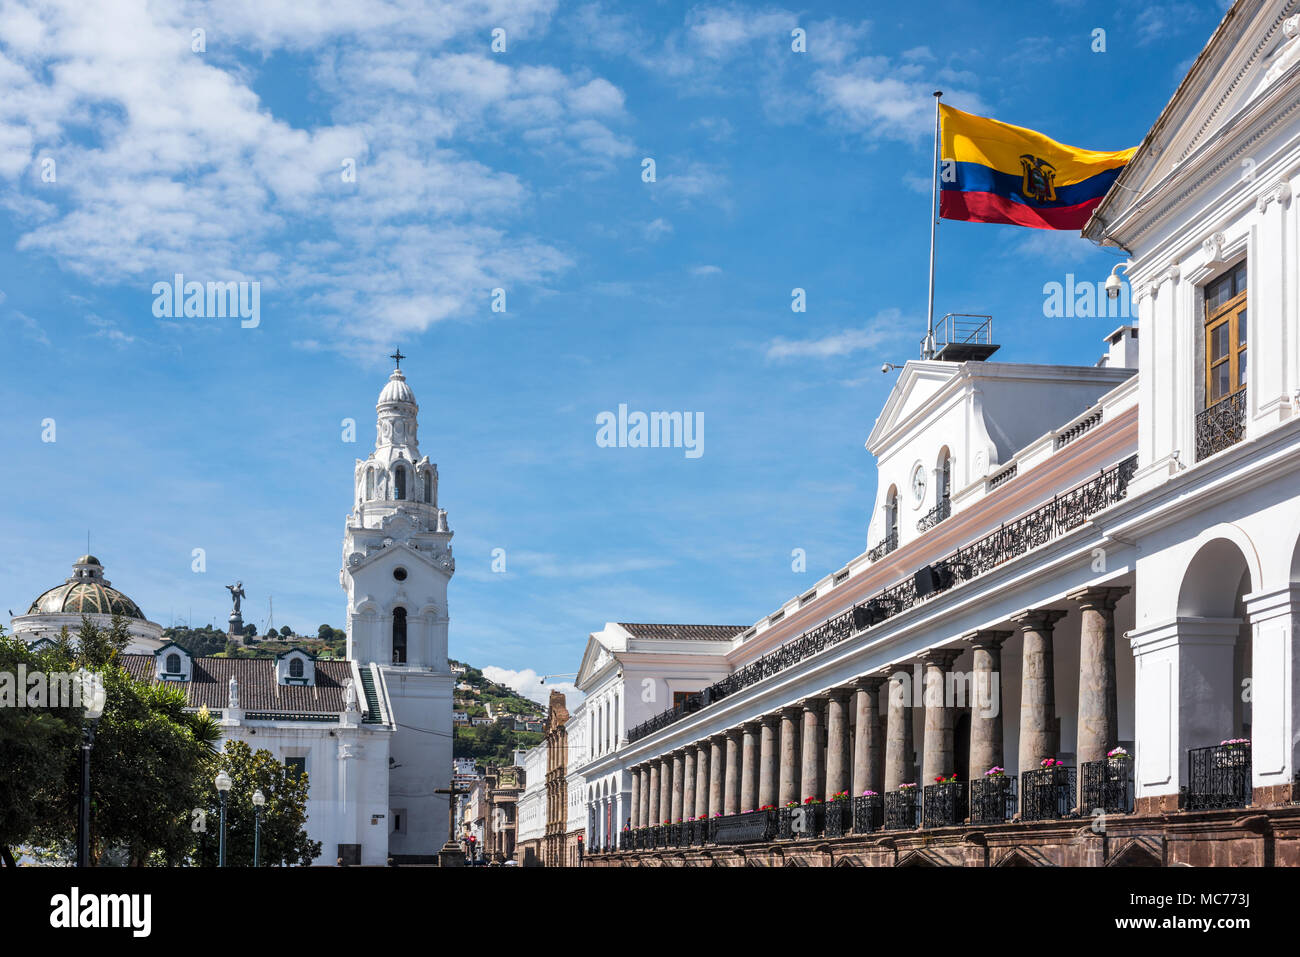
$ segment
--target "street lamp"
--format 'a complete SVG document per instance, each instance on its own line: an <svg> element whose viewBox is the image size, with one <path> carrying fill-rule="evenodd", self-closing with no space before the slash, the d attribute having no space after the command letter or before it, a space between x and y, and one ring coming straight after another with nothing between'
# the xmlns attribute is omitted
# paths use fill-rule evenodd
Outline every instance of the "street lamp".
<svg viewBox="0 0 1300 957"><path fill-rule="evenodd" d="M106 689L101 675L83 670L79 674L86 721L83 727L83 735L80 758L81 786L78 828L78 867L89 867L90 793L90 755L98 722L102 717L106 701Z"/></svg>
<svg viewBox="0 0 1300 957"><path fill-rule="evenodd" d="M231 779L223 768L216 776L214 783L219 793L220 807L219 856L218 867L224 867L226 862L226 817L227 795L232 785Z"/></svg>
<svg viewBox="0 0 1300 957"><path fill-rule="evenodd" d="M266 799L262 791L259 789L252 794L252 802L255 808L255 826L254 859L253 865L256 869L259 865L260 847L260 821L263 807Z"/></svg>

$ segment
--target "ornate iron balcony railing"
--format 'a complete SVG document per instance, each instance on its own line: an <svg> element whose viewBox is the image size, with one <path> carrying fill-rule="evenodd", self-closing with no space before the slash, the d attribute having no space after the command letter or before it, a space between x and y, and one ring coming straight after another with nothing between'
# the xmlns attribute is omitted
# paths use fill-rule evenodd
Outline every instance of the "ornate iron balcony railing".
<svg viewBox="0 0 1300 957"><path fill-rule="evenodd" d="M760 810L746 813L716 817L705 823L709 824L709 840L717 844L739 844L772 841L776 836L777 830L776 813L772 810Z"/></svg>
<svg viewBox="0 0 1300 957"><path fill-rule="evenodd" d="M1109 758L1096 761L1083 763L1080 767L1081 789L1081 813L1092 814L1097 812L1130 814L1134 808L1133 760L1126 758Z"/></svg>
<svg viewBox="0 0 1300 957"><path fill-rule="evenodd" d="M967 816L967 783L954 781L929 785L924 788L922 807L923 827L930 828L960 825L964 823Z"/></svg>
<svg viewBox="0 0 1300 957"><path fill-rule="evenodd" d="M1246 389L1242 390L1214 404L1197 415L1195 426L1196 460L1200 461L1241 441L1245 436Z"/></svg>
<svg viewBox="0 0 1300 957"><path fill-rule="evenodd" d="M884 810L884 822L883 826L885 830L912 830L920 827L920 793L918 788L905 789L885 793Z"/></svg>
<svg viewBox="0 0 1300 957"><path fill-rule="evenodd" d="M824 833L827 838L842 837L849 833L853 826L853 802L849 799L830 800L825 806L824 819Z"/></svg>
<svg viewBox="0 0 1300 957"><path fill-rule="evenodd" d="M950 499L945 495L937 505L923 516L917 523L918 532L925 532L951 516L951 506Z"/></svg>
<svg viewBox="0 0 1300 957"><path fill-rule="evenodd" d="M1003 774L975 779L970 782L970 823L985 825L1002 823L1012 818L1017 810L1016 780L1013 776Z"/></svg>
<svg viewBox="0 0 1300 957"><path fill-rule="evenodd" d="M1083 525L1093 515L1126 497L1129 482L1137 467L1137 456L1132 456L1076 487L947 556L933 565L941 582L932 595L973 578ZM628 731L628 743L633 743L668 726L698 710L783 671L821 651L910 608L925 598L917 595L915 576L909 576L863 603L845 611L784 644L696 694L688 696L683 703L652 717Z"/></svg>
<svg viewBox="0 0 1300 957"><path fill-rule="evenodd" d="M1250 742L1241 742L1188 750L1188 785L1183 788L1183 807L1188 810L1198 810L1243 807L1252 801L1252 750Z"/></svg>
<svg viewBox="0 0 1300 957"><path fill-rule="evenodd" d="M881 830L884 824L884 810L883 797L878 794L859 796L853 799L853 818L852 825L854 833L870 833Z"/></svg>
<svg viewBox="0 0 1300 957"><path fill-rule="evenodd" d="M1049 820L1073 816L1077 791L1075 767L1059 766L1025 771L1021 772L1021 820Z"/></svg>
<svg viewBox="0 0 1300 957"><path fill-rule="evenodd" d="M898 538L897 533L890 533L880 542L868 551L867 558L873 563L878 561L898 547Z"/></svg>

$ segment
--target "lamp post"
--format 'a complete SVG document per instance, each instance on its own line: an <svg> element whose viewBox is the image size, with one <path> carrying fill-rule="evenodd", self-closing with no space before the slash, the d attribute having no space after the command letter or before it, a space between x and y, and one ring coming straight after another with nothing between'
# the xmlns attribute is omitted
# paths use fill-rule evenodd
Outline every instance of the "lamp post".
<svg viewBox="0 0 1300 957"><path fill-rule="evenodd" d="M253 867L259 867L260 845L260 821L263 807L266 799L262 791L258 788L252 796L252 802L255 808L255 825L254 856Z"/></svg>
<svg viewBox="0 0 1300 957"><path fill-rule="evenodd" d="M226 862L226 817L227 795L232 785L231 779L223 768L217 774L214 782L219 794L220 806L219 855L218 867L224 867Z"/></svg>
<svg viewBox="0 0 1300 957"><path fill-rule="evenodd" d="M90 757L98 722L102 716L106 701L106 690L101 676L90 672L82 671L80 675L82 698L86 711L86 723L83 727L83 735L80 758L81 786L78 828L78 867L89 867L90 795Z"/></svg>

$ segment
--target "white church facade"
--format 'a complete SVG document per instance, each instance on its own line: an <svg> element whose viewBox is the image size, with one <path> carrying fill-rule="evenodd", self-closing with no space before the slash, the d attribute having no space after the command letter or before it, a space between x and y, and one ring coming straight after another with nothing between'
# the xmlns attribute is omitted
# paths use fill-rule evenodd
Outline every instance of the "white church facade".
<svg viewBox="0 0 1300 957"><path fill-rule="evenodd" d="M13 619L14 633L30 642L54 639L64 627L74 636L85 614L102 627L121 616L131 637L123 664L137 680L170 684L185 690L190 709L205 707L219 720L224 741L241 740L309 776L306 830L323 847L317 865L367 865L433 862L448 839L448 796L452 765L452 677L447 658L448 624L447 587L454 570L446 512L437 505L437 467L417 450L418 404L399 366L378 396L376 448L354 469L352 509L345 522L340 583L347 596L346 659L318 659L298 648L274 658L196 657L164 639L162 627L148 620L135 602L109 584L98 558L83 555L68 580L37 597L26 614Z"/></svg>

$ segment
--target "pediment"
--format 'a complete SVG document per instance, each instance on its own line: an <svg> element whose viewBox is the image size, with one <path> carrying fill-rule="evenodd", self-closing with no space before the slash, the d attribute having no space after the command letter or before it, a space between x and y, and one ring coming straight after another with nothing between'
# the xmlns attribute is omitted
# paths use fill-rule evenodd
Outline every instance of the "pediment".
<svg viewBox="0 0 1300 957"><path fill-rule="evenodd" d="M588 640L575 683L580 690L586 688L591 679L603 669L613 658L612 652L600 642L595 634L590 634Z"/></svg>
<svg viewBox="0 0 1300 957"><path fill-rule="evenodd" d="M1300 0L1260 3L1255 0L1238 0L1225 16L1140 145L1139 150L1096 213L1099 219L1112 223L1158 185L1168 185L1198 152L1244 120L1270 93L1295 83L1300 65ZM1094 238L1098 223L1095 219L1084 232ZM1122 148L1125 144L1099 144L1099 148Z"/></svg>
<svg viewBox="0 0 1300 957"><path fill-rule="evenodd" d="M879 456L879 446L897 427L911 419L915 412L922 407L947 385L961 371L958 364L947 362L911 360L904 366L866 442L866 449Z"/></svg>

